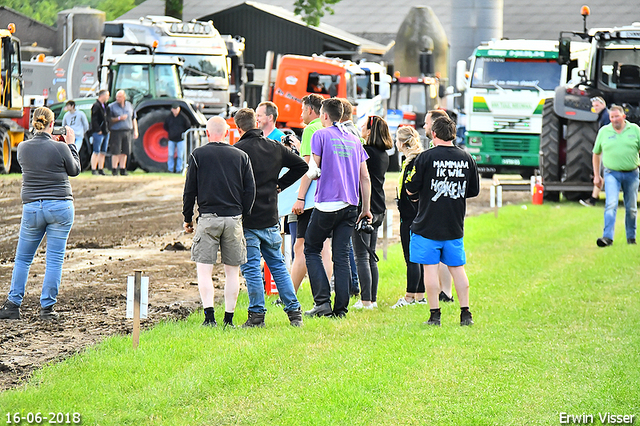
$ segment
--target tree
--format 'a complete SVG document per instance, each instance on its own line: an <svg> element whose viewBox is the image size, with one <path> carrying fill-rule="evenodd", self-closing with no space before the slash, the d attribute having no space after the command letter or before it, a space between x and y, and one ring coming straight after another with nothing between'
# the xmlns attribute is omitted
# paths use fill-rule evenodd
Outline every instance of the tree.
<svg viewBox="0 0 640 426"><path fill-rule="evenodd" d="M294 7L294 13L299 16L310 26L318 26L322 17L323 17L327 11L330 14L334 14L334 10L329 5L337 4L340 0L295 0Z"/></svg>
<svg viewBox="0 0 640 426"><path fill-rule="evenodd" d="M165 0L165 15L174 17L178 19L182 20L183 8L183 0Z"/></svg>

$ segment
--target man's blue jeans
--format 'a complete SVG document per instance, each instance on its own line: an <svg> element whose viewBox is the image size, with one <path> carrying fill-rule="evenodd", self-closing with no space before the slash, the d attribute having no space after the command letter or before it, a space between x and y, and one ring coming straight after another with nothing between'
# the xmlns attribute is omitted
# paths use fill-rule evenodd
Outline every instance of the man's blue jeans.
<svg viewBox="0 0 640 426"><path fill-rule="evenodd" d="M47 238L46 253L46 266L40 302L43 309L56 304L58 291L61 281L62 269L67 239L74 220L74 208L72 200L42 200L24 204L19 237L15 258L15 262L8 300L17 305L21 305L23 300L30 267L37 249L45 234Z"/></svg>
<svg viewBox="0 0 640 426"><path fill-rule="evenodd" d="M275 282L280 298L284 304L284 312L291 312L299 309L300 305L297 299L291 278L286 268L285 261L281 249L282 239L277 225L263 229L245 229L244 234L246 242L247 262L241 266L242 273L245 278L250 302L248 312L265 313L264 288L260 265L261 256L263 257Z"/></svg>
<svg viewBox="0 0 640 426"><path fill-rule="evenodd" d="M613 240L617 209L619 200L619 195L620 189L622 189L625 208L625 226L627 239L636 239L637 209L637 199L639 184L639 173L638 169L628 172L616 171L605 168L604 175L606 202L604 216L604 226L603 237Z"/></svg>
<svg viewBox="0 0 640 426"><path fill-rule="evenodd" d="M185 153L185 143L184 139L179 141L168 141L168 155L167 166L169 172L174 172L178 173L182 172L183 167L184 163ZM175 160L173 156L177 154L177 158Z"/></svg>
<svg viewBox="0 0 640 426"><path fill-rule="evenodd" d="M332 243L332 258L334 266L335 290L335 299L333 311L334 315L341 316L346 315L349 301L349 290L351 279L349 256L350 239L357 219L357 207L349 206L334 212L324 212L314 209L305 235L304 253L315 305L321 305L330 301L330 284L322 262L321 253L324 242L333 232Z"/></svg>

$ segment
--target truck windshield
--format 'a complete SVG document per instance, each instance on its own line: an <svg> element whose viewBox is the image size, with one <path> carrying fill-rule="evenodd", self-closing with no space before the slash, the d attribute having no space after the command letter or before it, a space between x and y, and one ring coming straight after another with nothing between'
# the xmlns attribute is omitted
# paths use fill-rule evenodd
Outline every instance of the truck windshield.
<svg viewBox="0 0 640 426"><path fill-rule="evenodd" d="M392 86L394 92L389 100L389 108L405 111L427 111L433 108L428 102L429 98L427 92L428 86L424 84L405 84L399 83Z"/></svg>
<svg viewBox="0 0 640 426"><path fill-rule="evenodd" d="M371 93L371 76L370 72L365 74L359 74L355 76L356 81L357 85L357 99L370 99L373 97Z"/></svg>
<svg viewBox="0 0 640 426"><path fill-rule="evenodd" d="M177 70L175 65L163 64L165 65L155 65L154 70L155 68L156 92L158 97L182 98L180 82Z"/></svg>
<svg viewBox="0 0 640 426"><path fill-rule="evenodd" d="M614 44L612 43L600 52L601 75L600 80L605 84L614 88L640 88L640 40L624 40L628 43L622 44L619 40Z"/></svg>
<svg viewBox="0 0 640 426"><path fill-rule="evenodd" d="M471 88L491 88L537 90L553 90L560 84L561 72L561 66L553 59L517 59L476 57L471 83Z"/></svg>
<svg viewBox="0 0 640 426"><path fill-rule="evenodd" d="M220 55L185 55L180 57L185 59L184 66L184 74L188 76L205 76L227 78L226 59Z"/></svg>

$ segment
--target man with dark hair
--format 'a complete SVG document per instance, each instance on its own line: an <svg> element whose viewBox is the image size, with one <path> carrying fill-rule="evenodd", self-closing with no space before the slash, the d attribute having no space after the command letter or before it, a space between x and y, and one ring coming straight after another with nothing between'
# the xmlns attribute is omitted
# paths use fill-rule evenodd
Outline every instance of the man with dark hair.
<svg viewBox="0 0 640 426"><path fill-rule="evenodd" d="M638 167L640 163L639 153L640 149L640 126L626 121L626 116L622 107L615 105L610 108L609 114L611 123L604 126L599 130L593 150L592 160L594 177L593 182L595 186L601 186L604 181L605 199L604 228L602 237L597 239L597 246L602 247L612 246L614 238L614 231L620 190L622 189L625 208L625 224L627 244L636 244L637 200L639 181ZM604 179L600 173L600 165L602 159L604 167Z"/></svg>
<svg viewBox="0 0 640 426"><path fill-rule="evenodd" d="M447 266L444 263L440 262L438 269L438 275L440 286L439 300L445 302L454 302L452 291L452 278ZM425 135L429 143L428 149L433 147L432 134L432 124L437 118L444 117L450 118L445 111L437 109L428 111L425 117L425 123L423 127L425 131ZM420 304L428 304L425 298L416 302Z"/></svg>
<svg viewBox="0 0 640 426"><path fill-rule="evenodd" d="M302 177L298 194L297 201L293 204L292 212L297 215L296 232L296 241L294 245L294 258L291 269L291 275L295 290L297 291L307 271L304 253L304 241L306 230L314 207L308 207L305 211L305 199L311 183L311 179L306 175ZM302 112L301 117L306 126L303 131L300 149L300 154L308 165L311 160L311 143L312 135L318 130L324 128L320 119L320 111L324 98L317 94L310 94L302 98ZM323 252L323 256L328 275L331 275L331 256L328 244Z"/></svg>
<svg viewBox="0 0 640 426"><path fill-rule="evenodd" d="M276 124L278 115L278 109L275 103L268 101L260 103L256 109L256 113L257 127L262 131L266 138L280 143L283 135L284 137L284 132L276 128Z"/></svg>
<svg viewBox="0 0 640 426"><path fill-rule="evenodd" d="M97 175L105 175L103 170L109 139L109 128L107 118L107 110L106 103L110 95L109 91L105 90L99 90L96 102L92 105L91 112L91 122L92 142L93 152L90 160L91 164L92 174Z"/></svg>
<svg viewBox="0 0 640 426"><path fill-rule="evenodd" d="M361 137L360 131L357 128L353 121L353 109L352 105L350 101L344 98L338 98L342 103L343 109L343 113L341 117L340 122L347 130L359 138Z"/></svg>
<svg viewBox="0 0 640 426"><path fill-rule="evenodd" d="M427 325L441 326L441 315L439 305L439 295L438 266L440 262L448 266L453 278L461 308L460 326L473 325L472 315L469 310L469 283L464 267L466 260L463 243L464 225L464 218L466 210L466 199L477 196L479 192L479 178L476 164L471 155L454 145L456 134L456 124L447 117L440 117L433 121L431 132L434 147L421 153L415 161L416 165L414 174L406 183L406 190L410 197L419 199L417 215L411 226L410 261L423 265L425 286L431 313Z"/></svg>
<svg viewBox="0 0 640 426"><path fill-rule="evenodd" d="M84 112L77 111L75 102L72 100L66 101L65 111L67 111L63 118L62 125L71 127L74 131L75 137L75 143L78 153L80 153L82 146L85 134L89 129L89 124Z"/></svg>
<svg viewBox="0 0 640 426"><path fill-rule="evenodd" d="M185 148L184 134L191 126L190 122L184 114L180 114L181 110L180 104L176 103L172 105L170 114L166 118L164 124L164 128L168 133L168 150L167 169L169 173L181 173L184 165Z"/></svg>
<svg viewBox="0 0 640 426"><path fill-rule="evenodd" d="M251 109L243 108L237 112L234 117L241 139L233 146L247 153L251 161L256 184L256 199L251 213L243 218L244 235L247 247L247 262L242 265L241 269L246 281L249 298L248 318L243 327L264 327L265 307L263 282L259 259L264 258L278 289L278 292L292 326L302 326L302 313L281 250L282 239L280 233L278 220L277 197L278 192L290 186L306 173L308 167L304 160L283 145L263 136L262 130L255 128L255 115ZM285 167L289 169L285 174L279 177L281 170Z"/></svg>
<svg viewBox="0 0 640 426"><path fill-rule="evenodd" d="M314 133L311 144L312 151L315 162L321 170L315 196L315 207L305 235L304 251L315 307L304 314L310 316L329 316L344 317L348 311L349 291L351 276L349 262L349 244L356 222L365 218L372 219L370 208L370 198L371 185L366 162L368 157L359 138L347 131L338 123L343 114L343 106L339 99L331 98L323 101L320 116L324 128ZM321 254L324 243L331 234L335 285L335 301L332 309L331 302L329 278L323 266ZM358 217L359 191L362 199L362 212Z"/></svg>
<svg viewBox="0 0 640 426"><path fill-rule="evenodd" d="M217 326L214 314L214 288L212 278L213 269L219 248L226 278L224 292L225 306L224 325L233 327L233 318L239 290L239 266L246 262L246 249L243 237L242 217L250 214L255 198L255 182L250 160L247 154L231 146L225 141L228 134L228 125L223 118L217 116L209 119L207 123L206 132L209 143L197 148L189 155L189 159L183 197L184 230L188 233L194 232L193 222L194 206L197 199L199 215L197 227L191 251L191 259L196 262L199 289L203 305L205 317L203 326Z"/></svg>

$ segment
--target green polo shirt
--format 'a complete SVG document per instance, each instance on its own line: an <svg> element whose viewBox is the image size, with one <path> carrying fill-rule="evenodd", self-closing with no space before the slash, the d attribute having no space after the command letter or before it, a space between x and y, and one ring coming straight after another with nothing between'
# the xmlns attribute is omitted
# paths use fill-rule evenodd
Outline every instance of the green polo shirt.
<svg viewBox="0 0 640 426"><path fill-rule="evenodd" d="M605 125L599 130L593 150L593 154L602 154L604 167L616 171L630 171L636 169L640 164L640 159L639 155L640 149L640 128L638 125L625 121L625 126L620 134L613 128L612 124Z"/></svg>
<svg viewBox="0 0 640 426"><path fill-rule="evenodd" d="M309 123L303 130L302 138L300 150L300 155L304 157L305 156L311 156L311 138L314 133L318 130L324 128L319 118L316 118Z"/></svg>

